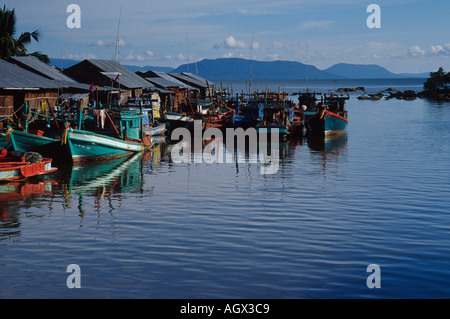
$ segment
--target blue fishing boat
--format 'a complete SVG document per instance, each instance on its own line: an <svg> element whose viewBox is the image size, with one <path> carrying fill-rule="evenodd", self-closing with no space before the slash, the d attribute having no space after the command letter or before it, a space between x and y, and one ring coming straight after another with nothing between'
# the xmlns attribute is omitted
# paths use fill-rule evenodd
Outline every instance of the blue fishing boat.
<svg viewBox="0 0 450 319"><path fill-rule="evenodd" d="M116 122L113 121L107 110L100 110L104 117L110 120L109 125L97 125L96 117L91 117L87 119L83 120L83 116L80 108L78 115L76 127L84 126L84 129L71 128L68 122L65 122L63 130L61 134L55 137L51 137L43 136L43 132L39 130L30 130L26 132L11 129L5 134L5 138L9 143L9 149L17 151L28 152L37 152L56 161L64 161L68 160L74 162L96 160L129 155L142 151L152 146L151 138L144 136L142 126L142 112L134 110L120 110L115 112L116 116Z"/></svg>
<svg viewBox="0 0 450 319"><path fill-rule="evenodd" d="M335 96L325 96L324 103L318 103L318 112L312 116L308 118L307 123L309 129L312 136L322 136L326 137L334 135L340 135L345 133L345 130L348 124L347 112L344 108L345 101L349 97Z"/></svg>
<svg viewBox="0 0 450 319"><path fill-rule="evenodd" d="M152 145L150 139L146 143L138 141L124 140L97 133L84 130L70 129L67 132L67 140L73 162L77 162L95 160L103 160L108 158L125 156L144 151L144 150Z"/></svg>
<svg viewBox="0 0 450 319"><path fill-rule="evenodd" d="M239 107L239 103L237 108L236 115L232 118L233 122L232 124L235 128L239 127L244 128L255 127L263 122L264 114L264 103L259 103L251 102L246 105Z"/></svg>
<svg viewBox="0 0 450 319"><path fill-rule="evenodd" d="M264 116L264 103L259 103L255 100L241 101L238 94L236 96L236 107L235 111L232 116L228 117L226 120L226 126L231 127L238 128L238 127L246 129L250 127L254 127L257 125L262 123Z"/></svg>
<svg viewBox="0 0 450 319"><path fill-rule="evenodd" d="M316 136L328 136L341 134L345 133L345 130L348 124L348 120L345 118L337 114L324 109L322 112L317 113L308 120L308 124L311 131L311 135Z"/></svg>
<svg viewBox="0 0 450 319"><path fill-rule="evenodd" d="M4 139L6 143L4 147L11 150L22 152L36 152L42 155L42 156L51 158L56 161L64 161L71 158L68 152L67 146L62 143L61 140L44 136L42 131L38 130L31 130L28 132L17 130L13 130L10 128L5 135Z"/></svg>
<svg viewBox="0 0 450 319"><path fill-rule="evenodd" d="M131 109L125 109L114 110L100 109L100 119L107 118L108 126L104 121L99 125L98 118L82 121L82 115L80 111L78 120L81 126L85 126L85 130L67 128L62 138L63 143L67 143L69 147L71 156L73 162L87 161L92 160L101 160L113 157L118 157L130 155L134 153L141 152L153 145L151 138L144 135L142 122L143 114L141 110ZM115 116L114 121L108 112L114 112Z"/></svg>

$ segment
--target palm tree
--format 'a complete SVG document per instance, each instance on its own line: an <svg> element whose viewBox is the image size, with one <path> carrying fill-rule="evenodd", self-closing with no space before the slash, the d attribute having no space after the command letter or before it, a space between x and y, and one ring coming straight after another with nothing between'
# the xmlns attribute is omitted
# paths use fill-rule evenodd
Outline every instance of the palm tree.
<svg viewBox="0 0 450 319"><path fill-rule="evenodd" d="M41 33L37 30L30 32L25 32L16 37L16 17L14 9L8 10L5 4L0 11L0 59L6 59L12 56L35 56L43 62L49 64L50 60L48 56L39 52L28 53L27 49L27 45L31 43L32 39L38 42L41 37Z"/></svg>

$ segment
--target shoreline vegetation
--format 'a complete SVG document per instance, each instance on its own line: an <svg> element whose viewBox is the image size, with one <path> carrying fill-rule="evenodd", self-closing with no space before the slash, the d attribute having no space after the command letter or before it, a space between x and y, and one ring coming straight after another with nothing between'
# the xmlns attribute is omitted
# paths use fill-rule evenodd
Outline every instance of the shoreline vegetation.
<svg viewBox="0 0 450 319"><path fill-rule="evenodd" d="M429 77L423 85L424 90L419 92L412 90L399 91L393 88L389 88L374 94L363 94L358 97L359 100L371 100L376 101L384 98L387 100L393 98L407 100L414 100L418 98L426 98L443 101L450 101L450 72L446 73L442 66L435 72L431 72ZM364 87L359 87L355 88L341 88L337 90L339 93L365 91Z"/></svg>

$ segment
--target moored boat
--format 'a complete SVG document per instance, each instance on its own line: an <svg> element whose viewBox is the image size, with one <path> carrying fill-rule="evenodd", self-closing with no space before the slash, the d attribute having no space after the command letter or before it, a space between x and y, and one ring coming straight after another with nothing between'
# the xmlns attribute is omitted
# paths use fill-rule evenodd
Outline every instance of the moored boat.
<svg viewBox="0 0 450 319"><path fill-rule="evenodd" d="M315 136L323 136L325 137L344 134L347 126L349 122L347 118L347 112L344 108L345 102L350 97L332 95L328 96L325 95L323 101L317 104L317 112L313 115L307 117L306 122L310 135Z"/></svg>
<svg viewBox="0 0 450 319"><path fill-rule="evenodd" d="M105 135L89 131L73 129L69 129L67 132L67 139L70 150L72 161L76 162L92 160L102 160L114 157L118 157L130 155L134 153L141 152L152 145L151 141L148 137L144 137L142 142L124 139L120 139Z"/></svg>
<svg viewBox="0 0 450 319"><path fill-rule="evenodd" d="M167 130L170 132L174 130L179 127L189 128L193 127L194 121L194 120L193 116L188 115L180 113L172 112L168 112L165 114L166 126Z"/></svg>
<svg viewBox="0 0 450 319"><path fill-rule="evenodd" d="M297 105L294 109L294 112L292 120L289 126L289 131L292 137L293 136L304 136L305 134L305 115L302 109Z"/></svg>
<svg viewBox="0 0 450 319"><path fill-rule="evenodd" d="M159 136L164 135L167 130L166 127L166 123L156 124L156 125L153 123L146 123L143 128L144 134L148 136Z"/></svg>
<svg viewBox="0 0 450 319"><path fill-rule="evenodd" d="M52 167L52 159L46 158L42 158L41 154L33 153L14 152L9 152L2 148L0 158L0 181L8 181L22 179L45 174L56 172L58 168ZM29 154L31 158L27 159Z"/></svg>
<svg viewBox="0 0 450 319"><path fill-rule="evenodd" d="M342 116L325 109L321 112L317 113L308 120L308 124L310 128L312 136L322 136L326 137L334 135L344 134L346 128L348 124L348 120Z"/></svg>
<svg viewBox="0 0 450 319"><path fill-rule="evenodd" d="M6 133L5 139L7 140L9 145L7 147L12 150L20 152L36 152L40 154L45 157L51 158L56 161L62 161L66 160L70 158L70 154L68 152L67 146L62 143L61 140L44 136L38 131L34 132L32 131L28 132L24 132L19 130L11 130Z"/></svg>

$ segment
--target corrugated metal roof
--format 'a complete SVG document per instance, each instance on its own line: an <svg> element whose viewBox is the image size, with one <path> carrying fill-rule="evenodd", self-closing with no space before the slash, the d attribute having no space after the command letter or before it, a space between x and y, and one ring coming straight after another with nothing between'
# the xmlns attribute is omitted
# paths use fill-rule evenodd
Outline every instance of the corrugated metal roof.
<svg viewBox="0 0 450 319"><path fill-rule="evenodd" d="M147 88L152 86L150 83L127 68L112 60L87 59L87 61L95 66L101 70L102 70L102 74L107 73L106 76L114 80L116 77L111 74L119 72L120 73L119 77L119 81L120 85L126 87L130 89L137 88Z"/></svg>
<svg viewBox="0 0 450 319"><path fill-rule="evenodd" d="M172 82L176 84L176 86L184 88L190 87L188 85L164 72L158 71L153 71L153 73L157 76L166 80Z"/></svg>
<svg viewBox="0 0 450 319"><path fill-rule="evenodd" d="M207 88L207 86L206 82L204 82L198 81L198 80L184 74L180 73L170 73L169 75L183 82L184 83L202 88Z"/></svg>
<svg viewBox="0 0 450 319"><path fill-rule="evenodd" d="M68 76L57 70L55 68L44 63L35 57L33 56L23 56L19 57L10 57L10 61L17 64L22 67L26 68L32 72L37 73L42 76L47 77L52 80L55 80L67 82L76 82Z"/></svg>
<svg viewBox="0 0 450 319"><path fill-rule="evenodd" d="M198 81L203 83L208 86L209 85L210 87L215 85L215 83L206 79L203 78L197 75L193 74L189 72L183 72L182 74L190 77L197 80Z"/></svg>
<svg viewBox="0 0 450 319"><path fill-rule="evenodd" d="M58 88L58 83L54 81L26 70L16 65L0 59L0 88L7 89L9 88L14 89L54 89Z"/></svg>
<svg viewBox="0 0 450 319"><path fill-rule="evenodd" d="M147 81L155 85L156 86L163 88L178 87L180 87L180 85L172 81L157 77L153 77L155 78L146 78ZM186 86L181 86L184 87Z"/></svg>
<svg viewBox="0 0 450 319"><path fill-rule="evenodd" d="M156 87L152 87L150 91L157 91L164 94L175 94L175 93L169 90L164 89Z"/></svg>

